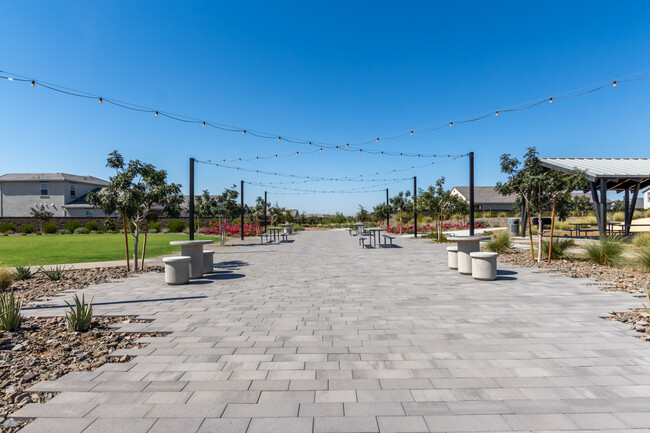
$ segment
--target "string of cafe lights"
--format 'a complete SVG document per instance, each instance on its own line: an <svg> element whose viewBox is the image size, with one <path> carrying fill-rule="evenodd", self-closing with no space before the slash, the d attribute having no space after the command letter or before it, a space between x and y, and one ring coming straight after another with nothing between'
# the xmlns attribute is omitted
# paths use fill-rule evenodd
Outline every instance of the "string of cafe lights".
<svg viewBox="0 0 650 433"><path fill-rule="evenodd" d="M367 192L371 190L375 190L379 185L375 184L368 186L362 187L358 187L351 189L329 190L299 189L301 188L284 187L266 184L258 182L254 182L244 181L244 183L253 186L257 186L277 190L301 192L310 193L340 193L351 192L349 193L358 192ZM414 178L403 178L390 182L386 182L380 185L387 186L394 184L402 183L406 181L410 181Z"/></svg>
<svg viewBox="0 0 650 433"><path fill-rule="evenodd" d="M329 194L360 194L380 192L384 192L386 191L385 187L380 189L360 191L348 191L344 190L338 191L325 191L303 192L273 192L273 196L280 195L284 196L303 195Z"/></svg>
<svg viewBox="0 0 650 433"><path fill-rule="evenodd" d="M359 142L354 143L336 144L287 136L280 134L273 134L248 128L237 127L180 114L173 113L91 93L40 80L22 75L0 70L0 79L21 83L27 83L34 88L38 86L61 94L86 99L95 100L100 104L107 103L124 109L143 113L152 114L156 117L163 117L180 122L190 124L195 124L220 130L254 136L259 138L276 140L296 144L301 144L319 147L319 153L323 149L343 149L365 153L371 152L358 147L387 140L392 140L424 132L431 132L456 125L470 123L493 117L498 117L503 114L531 109L545 103L553 104L554 100L573 98L593 93L608 87L616 88L619 84L633 82L648 79L650 75L646 75L649 71L644 71L628 75L621 78L574 90L503 108L492 110L479 115L444 122L432 127L414 128L391 136L378 136ZM398 152L372 151L385 155L395 156ZM401 157L426 157L418 154L408 154L401 153ZM273 158L278 156L274 156L264 158Z"/></svg>
<svg viewBox="0 0 650 433"><path fill-rule="evenodd" d="M414 170L419 168L428 167L441 164L444 161L440 161L417 165L413 165L409 167L365 174L361 174L357 176L349 177L349 176L336 178L332 177L319 177L273 172L242 167L213 162L209 160L194 160L198 164L211 165L217 167L251 173L289 178L309 180L313 182L326 181L331 181L335 182L344 181L369 181L363 178L371 178L376 176ZM448 155L444 162L449 162L469 155L467 154L459 155Z"/></svg>

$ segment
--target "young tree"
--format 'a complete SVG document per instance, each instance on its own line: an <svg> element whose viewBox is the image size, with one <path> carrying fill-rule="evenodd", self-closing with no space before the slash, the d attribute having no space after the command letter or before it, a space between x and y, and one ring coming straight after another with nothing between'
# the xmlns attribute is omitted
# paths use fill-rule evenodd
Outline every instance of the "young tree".
<svg viewBox="0 0 650 433"><path fill-rule="evenodd" d="M573 191L585 188L586 179L583 172L576 170L566 173L555 170L550 170L542 166L535 147L527 148L523 163L507 154L501 155L501 171L509 177L506 183L498 182L495 188L502 195L517 193L524 201L527 211L530 227L530 217L533 212L538 216L538 262L542 262L542 247L544 230L543 221L543 212L552 207L552 215L554 219L558 200ZM532 232L529 232L531 251L531 257L535 260L533 245Z"/></svg>
<svg viewBox="0 0 650 433"><path fill-rule="evenodd" d="M574 195L571 199L571 203L573 208L575 209L576 215L581 217L585 215L583 214L591 209L592 209L591 203L588 197L581 195Z"/></svg>
<svg viewBox="0 0 650 433"><path fill-rule="evenodd" d="M376 219L380 221L381 222L385 221L390 217L391 211L391 206L385 203L380 203L373 208L373 212L372 212Z"/></svg>
<svg viewBox="0 0 650 433"><path fill-rule="evenodd" d="M43 233L43 224L50 220L54 214L47 210L43 204L40 205L31 209L31 216L36 219L40 221L41 228L41 233Z"/></svg>
<svg viewBox="0 0 650 433"><path fill-rule="evenodd" d="M365 222L368 218L369 214L367 210L361 205L359 205L359 211L357 214L357 218L360 222L365 223Z"/></svg>
<svg viewBox="0 0 650 433"><path fill-rule="evenodd" d="M441 177L436 181L434 185L429 186L426 191L420 190L420 198L418 201L418 206L421 211L431 214L434 218L436 222L436 227L438 242L442 237L442 232L443 222L446 216L456 213L460 213L464 214L468 212L469 208L468 204L459 197L451 193L451 190L444 189L445 178Z"/></svg>
<svg viewBox="0 0 650 433"><path fill-rule="evenodd" d="M116 211L123 215L127 255L127 270L128 268L128 240L126 234L130 226L134 242L133 247L134 269L138 270L138 247L140 231L144 230L145 236L142 252L142 264L144 268L144 261L148 228L148 218L152 213L152 207L162 207L162 211L166 216L175 217L179 215L183 199L180 189L180 185L173 183L167 184L167 172L163 170L158 170L152 165L136 160L132 160L126 165L123 158L115 149L107 159L107 166L116 170L116 175L111 177L109 184L105 189L97 193L93 192L88 193L87 200L91 205L101 207L106 214L111 214Z"/></svg>
<svg viewBox="0 0 650 433"><path fill-rule="evenodd" d="M411 198L411 192L409 191L404 192L400 191L396 196L390 198L389 200L392 212L392 213L396 213L399 220L400 234L402 229L403 214L405 213L409 214L412 213L413 207L413 202Z"/></svg>

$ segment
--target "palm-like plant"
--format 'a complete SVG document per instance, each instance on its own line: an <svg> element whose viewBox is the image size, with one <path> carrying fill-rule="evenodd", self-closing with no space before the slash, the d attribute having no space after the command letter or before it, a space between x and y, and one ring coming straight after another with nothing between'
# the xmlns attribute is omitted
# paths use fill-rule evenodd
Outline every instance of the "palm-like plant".
<svg viewBox="0 0 650 433"><path fill-rule="evenodd" d="M85 298L84 294L80 300L77 294L74 297L74 306L66 301L66 304L71 308L66 314L66 320L70 330L78 332L85 332L89 330L91 325L93 313L92 306L92 299L86 306L85 302Z"/></svg>

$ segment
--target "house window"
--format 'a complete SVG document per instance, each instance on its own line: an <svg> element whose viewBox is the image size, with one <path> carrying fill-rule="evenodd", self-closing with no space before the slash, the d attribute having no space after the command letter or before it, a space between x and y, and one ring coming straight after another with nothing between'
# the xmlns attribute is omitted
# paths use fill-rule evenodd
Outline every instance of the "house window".
<svg viewBox="0 0 650 433"><path fill-rule="evenodd" d="M94 215L94 211L92 210L87 210L85 211L86 217L93 217Z"/></svg>
<svg viewBox="0 0 650 433"><path fill-rule="evenodd" d="M48 183L40 183L40 195L43 196L48 196L49 194L48 187Z"/></svg>
<svg viewBox="0 0 650 433"><path fill-rule="evenodd" d="M70 195L71 197L75 197L76 195L76 184L70 184Z"/></svg>
<svg viewBox="0 0 650 433"><path fill-rule="evenodd" d="M481 211L483 210L483 206L481 205L476 205L476 210Z"/></svg>

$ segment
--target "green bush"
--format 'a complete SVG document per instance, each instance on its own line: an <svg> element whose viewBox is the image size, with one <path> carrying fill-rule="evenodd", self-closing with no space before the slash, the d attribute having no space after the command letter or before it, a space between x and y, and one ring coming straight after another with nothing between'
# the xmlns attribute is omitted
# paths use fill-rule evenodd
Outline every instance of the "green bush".
<svg viewBox="0 0 650 433"><path fill-rule="evenodd" d="M622 257L623 251L623 245L622 241L616 238L602 238L599 242L588 245L585 250L589 261L596 264L603 265L613 266L619 263Z"/></svg>
<svg viewBox="0 0 650 433"><path fill-rule="evenodd" d="M650 246L647 246L639 250L638 257L637 257L641 266L648 272L650 272Z"/></svg>
<svg viewBox="0 0 650 433"><path fill-rule="evenodd" d="M12 332L20 328L22 322L21 311L23 303L23 299L21 299L19 303L16 304L16 302L13 289L10 294L4 294L0 295L0 329L10 332Z"/></svg>
<svg viewBox="0 0 650 433"><path fill-rule="evenodd" d="M103 227L103 231L108 233L109 232L115 232L117 227L116 224L115 220L111 218L107 218L104 220Z"/></svg>
<svg viewBox="0 0 650 433"><path fill-rule="evenodd" d="M623 213L625 212L615 212L612 217L612 221L619 222L625 221L624 220L625 214Z"/></svg>
<svg viewBox="0 0 650 433"><path fill-rule="evenodd" d="M152 232L152 230L156 230L156 232L160 232L161 228L161 224L158 222L151 222L149 225L149 232Z"/></svg>
<svg viewBox="0 0 650 433"><path fill-rule="evenodd" d="M486 249L491 252L495 252L500 254L504 254L510 249L512 245L512 241L509 232L506 230L499 230L486 245Z"/></svg>
<svg viewBox="0 0 650 433"><path fill-rule="evenodd" d="M98 231L99 229L99 225L97 222L93 221L88 221L90 222L86 223L85 228L89 231Z"/></svg>
<svg viewBox="0 0 650 433"><path fill-rule="evenodd" d="M86 306L85 301L85 295L82 295L81 301L75 293L74 300L74 306L66 302L70 309L66 314L66 320L71 331L80 332L85 332L89 330L91 325L93 312L92 307L92 299Z"/></svg>
<svg viewBox="0 0 650 433"><path fill-rule="evenodd" d="M156 229L150 229L148 232L148 233L153 234L157 234L158 232L158 230Z"/></svg>
<svg viewBox="0 0 650 433"><path fill-rule="evenodd" d="M553 247L551 251L551 259L558 259L564 257L568 248L575 246L575 241L571 239L564 240L553 240ZM542 244L542 252L544 258L548 258L549 248L549 240L544 240Z"/></svg>
<svg viewBox="0 0 650 433"><path fill-rule="evenodd" d="M73 233L76 234L89 234L89 230L84 227L79 227L75 229Z"/></svg>
<svg viewBox="0 0 650 433"><path fill-rule="evenodd" d="M23 224L21 228L21 232L24 234L30 234L34 232L34 226L31 224Z"/></svg>
<svg viewBox="0 0 650 433"><path fill-rule="evenodd" d="M640 211L635 211L633 214L633 219L639 219L644 217L643 213Z"/></svg>
<svg viewBox="0 0 650 433"><path fill-rule="evenodd" d="M170 232L169 228L163 228L161 229L161 233L167 234L165 233L170 233Z"/></svg>
<svg viewBox="0 0 650 433"><path fill-rule="evenodd" d="M6 222L1 225L0 226L0 233L15 233L16 231L16 225L10 222Z"/></svg>
<svg viewBox="0 0 650 433"><path fill-rule="evenodd" d="M185 228L185 223L181 220L176 219L169 222L168 227L170 232L175 233L182 233Z"/></svg>
<svg viewBox="0 0 650 433"><path fill-rule="evenodd" d="M81 223L77 220L73 220L66 223L65 228L68 231L72 233L78 228L81 227Z"/></svg>
<svg viewBox="0 0 650 433"><path fill-rule="evenodd" d="M642 233L635 235L632 242L634 246L634 247L639 248L650 247L650 232L645 232L647 233Z"/></svg>
<svg viewBox="0 0 650 433"><path fill-rule="evenodd" d="M56 223L52 222L47 222L43 223L42 228L43 233L52 234L56 233L57 229L57 227Z"/></svg>
<svg viewBox="0 0 650 433"><path fill-rule="evenodd" d="M58 232L63 235L67 234L71 234L71 232L70 231L66 229L63 229Z"/></svg>
<svg viewBox="0 0 650 433"><path fill-rule="evenodd" d="M37 271L28 266L19 266L15 267L15 279L18 280L23 280L30 279Z"/></svg>
<svg viewBox="0 0 650 433"><path fill-rule="evenodd" d="M5 290L9 288L12 284L15 278L15 274L9 268L5 267L0 267L0 290Z"/></svg>

